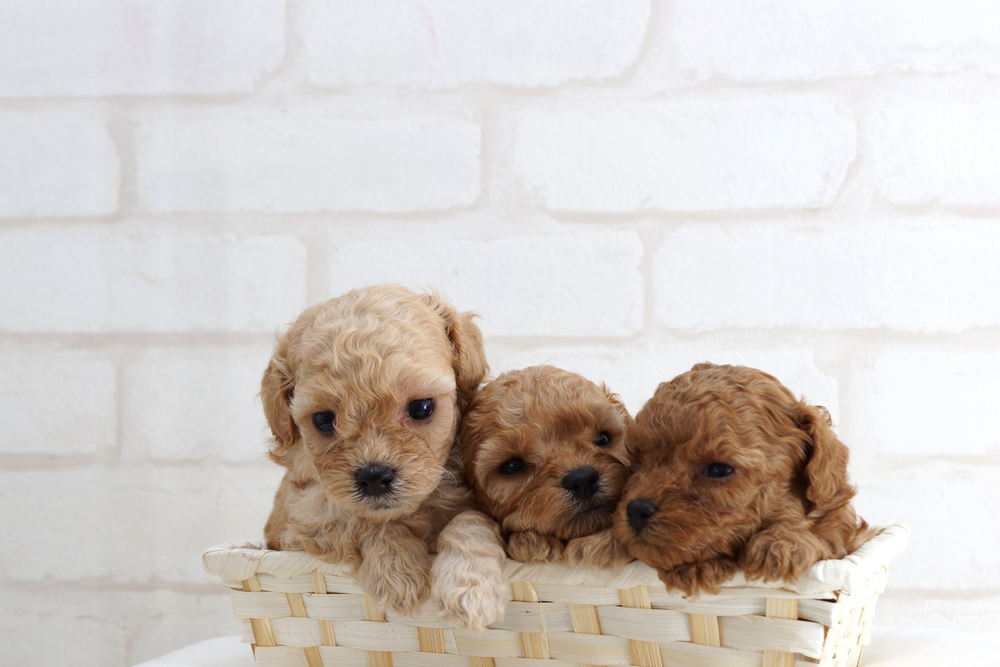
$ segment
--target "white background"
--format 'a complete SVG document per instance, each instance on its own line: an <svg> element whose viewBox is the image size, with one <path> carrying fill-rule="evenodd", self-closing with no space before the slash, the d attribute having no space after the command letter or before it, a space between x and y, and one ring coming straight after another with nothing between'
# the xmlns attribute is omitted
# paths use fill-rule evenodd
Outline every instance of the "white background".
<svg viewBox="0 0 1000 667"><path fill-rule="evenodd" d="M393 281L444 290L460 309L480 312L492 371L550 362L608 383L636 412L658 384L700 361L750 364L772 372L809 401L829 406L841 437L851 448L858 510L872 522L905 521L914 531L911 548L894 563L877 624L992 629L1000 623L1000 438L996 425L1000 368L1000 13L995 2L635 0L287 0L36 0L0 3L0 664L127 666L204 638L238 632L225 591L201 571L200 553L213 543L258 538L281 472L263 458L264 424L255 394L276 331L308 305L365 284Z"/></svg>

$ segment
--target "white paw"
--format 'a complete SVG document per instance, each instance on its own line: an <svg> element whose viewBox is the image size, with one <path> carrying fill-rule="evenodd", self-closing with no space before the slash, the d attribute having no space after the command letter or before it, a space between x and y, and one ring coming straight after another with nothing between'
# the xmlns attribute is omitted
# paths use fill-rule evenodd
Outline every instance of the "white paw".
<svg viewBox="0 0 1000 667"><path fill-rule="evenodd" d="M481 578L453 577L446 574L435 579L432 585L431 596L434 603L440 611L444 619L454 626L467 630L478 631L484 630L487 626L503 619L505 611L505 595L507 587L499 577L488 576Z"/></svg>

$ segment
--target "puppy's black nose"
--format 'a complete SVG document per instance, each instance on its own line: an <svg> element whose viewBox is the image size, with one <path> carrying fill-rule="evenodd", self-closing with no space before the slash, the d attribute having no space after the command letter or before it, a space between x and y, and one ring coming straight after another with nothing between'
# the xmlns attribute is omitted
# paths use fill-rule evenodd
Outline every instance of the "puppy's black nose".
<svg viewBox="0 0 1000 667"><path fill-rule="evenodd" d="M600 476L597 470L588 466L572 470L565 475L562 480L563 487L569 491L577 498L581 500L587 500L596 494L599 489Z"/></svg>
<svg viewBox="0 0 1000 667"><path fill-rule="evenodd" d="M658 508L652 501L645 499L637 499L631 501L627 507L627 516L629 524L637 536L648 524L649 520L656 512Z"/></svg>
<svg viewBox="0 0 1000 667"><path fill-rule="evenodd" d="M356 472L356 487L363 496L372 497L384 495L391 490L395 477L395 469L389 466L381 465L368 465L358 468Z"/></svg>

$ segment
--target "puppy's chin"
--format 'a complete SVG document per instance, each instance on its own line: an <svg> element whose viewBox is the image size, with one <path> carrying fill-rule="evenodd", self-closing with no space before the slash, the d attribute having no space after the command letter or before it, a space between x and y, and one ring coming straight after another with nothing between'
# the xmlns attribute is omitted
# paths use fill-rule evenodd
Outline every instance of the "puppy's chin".
<svg viewBox="0 0 1000 667"><path fill-rule="evenodd" d="M752 518L729 527L699 513L675 512L658 515L655 522L636 534L625 517L624 511L620 510L614 516L613 531L615 538L627 548L631 555L652 567L668 569L684 564L707 560L725 556L734 556L756 529Z"/></svg>
<svg viewBox="0 0 1000 667"><path fill-rule="evenodd" d="M350 511L356 515L372 521L381 523L396 520L412 514L420 503L403 502L398 499L386 497L368 500L358 500L350 505Z"/></svg>
<svg viewBox="0 0 1000 667"><path fill-rule="evenodd" d="M560 539L571 539L588 535L604 530L611 526L612 518L615 508L615 504L603 503L581 508L573 507L573 513L565 515L564 528L565 535Z"/></svg>
<svg viewBox="0 0 1000 667"><path fill-rule="evenodd" d="M549 535L561 540L568 540L593 534L611 527L615 504L597 503L582 507L576 503L568 503L555 512L548 512L541 516L533 512L526 513L522 510L507 517L502 523L503 527L508 530L529 530Z"/></svg>
<svg viewBox="0 0 1000 667"><path fill-rule="evenodd" d="M632 556L650 566L655 568L670 569L687 562L693 562L705 558L699 556L697 552L681 548L667 540L653 538L649 540L642 538L637 538L627 526L623 531L616 525L613 531L615 538L624 545Z"/></svg>
<svg viewBox="0 0 1000 667"><path fill-rule="evenodd" d="M344 495L331 493L327 490L327 500L342 510L365 519L379 523L397 520L413 514L430 495L430 493L420 494L393 492L377 497L365 497L355 492Z"/></svg>

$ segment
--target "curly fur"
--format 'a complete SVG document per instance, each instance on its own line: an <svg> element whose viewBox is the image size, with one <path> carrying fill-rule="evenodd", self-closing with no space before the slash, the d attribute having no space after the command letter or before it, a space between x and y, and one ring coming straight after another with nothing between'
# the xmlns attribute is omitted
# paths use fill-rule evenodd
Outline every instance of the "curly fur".
<svg viewBox="0 0 1000 667"><path fill-rule="evenodd" d="M819 559L842 558L866 541L873 532L857 517L850 502L856 492L847 479L848 449L834 436L826 409L799 401L771 375L747 367L698 364L689 371L660 386L628 430L627 440L632 456L632 470L614 519L614 534L635 556L656 569L666 586L691 595L702 589L713 593L741 567L748 579L793 581ZM634 500L650 500L657 510L639 532L629 524L627 507ZM706 468L715 462L733 467L733 473L720 478L707 477Z"/></svg>
<svg viewBox="0 0 1000 667"><path fill-rule="evenodd" d="M567 561L609 566L631 559L610 533L611 518L629 469L624 433L631 419L619 396L579 375L549 366L539 366L505 373L483 387L473 399L463 419L459 439L467 477L482 510L500 523L508 553L515 561ZM600 475L597 494L585 502L575 498L561 483L567 472L586 466L594 468ZM522 458L526 464L525 470L509 476L499 472L500 465L513 458ZM594 444L601 432L610 436L611 443L603 448Z"/></svg>
<svg viewBox="0 0 1000 667"><path fill-rule="evenodd" d="M261 383L261 399L273 437L269 449L270 458L288 470L278 489L264 533L269 549L302 550L329 562L352 564L358 584L380 605L404 613L414 613L429 593L431 558L441 531L452 517L474 506L473 496L465 485L455 440L460 413L488 371L480 332L469 313L461 314L436 294L418 295L400 286L384 285L357 290L307 309L279 339ZM392 493L366 498L356 489L356 472L361 466L387 464L397 471ZM432 397L436 403L431 418L418 422L406 415L409 401ZM336 416L334 434L321 433L312 423L312 414L331 410Z"/></svg>
<svg viewBox="0 0 1000 667"><path fill-rule="evenodd" d="M452 624L467 630L479 631L504 618L506 599L510 589L502 579L505 556L497 524L488 517L477 511L466 511L456 517L445 527L439 538L439 554L434 560L432 568L432 599L444 618Z"/></svg>

